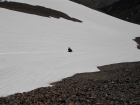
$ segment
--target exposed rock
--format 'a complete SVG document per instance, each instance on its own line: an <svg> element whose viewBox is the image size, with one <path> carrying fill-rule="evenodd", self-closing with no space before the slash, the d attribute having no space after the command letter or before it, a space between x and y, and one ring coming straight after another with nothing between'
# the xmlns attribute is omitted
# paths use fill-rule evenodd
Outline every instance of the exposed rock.
<svg viewBox="0 0 140 105"><path fill-rule="evenodd" d="M26 13L33 14L46 17L47 17L62 18L76 22L82 22L82 21L75 18L71 17L64 13L59 11L48 8L43 7L39 6L35 6L23 3L13 2L9 2L5 1L7 2L0 2L0 7L3 8L9 9L12 10Z"/></svg>
<svg viewBox="0 0 140 105"><path fill-rule="evenodd" d="M138 43L137 48L140 49L140 37L138 37L133 40L136 41Z"/></svg>

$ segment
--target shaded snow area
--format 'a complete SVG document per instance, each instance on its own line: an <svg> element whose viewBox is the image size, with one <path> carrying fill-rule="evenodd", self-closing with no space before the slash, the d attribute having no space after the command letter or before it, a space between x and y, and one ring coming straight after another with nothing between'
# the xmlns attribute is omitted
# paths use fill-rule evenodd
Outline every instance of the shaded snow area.
<svg viewBox="0 0 140 105"><path fill-rule="evenodd" d="M137 48L136 42L132 40L136 37L140 36L140 26L120 20L115 18L96 11L90 9L86 7L72 2L67 0L13 0L13 1L31 4L32 5L38 5L57 10L65 13L75 18L80 19L83 23L74 22L61 18L60 19L44 17L18 12L0 8L0 72L0 96L5 96L19 92L24 92L32 90L39 87L49 86L50 83L54 82L73 75L76 73L91 72L98 71L97 66L106 65L108 64L125 62L140 61L140 52ZM72 48L73 52L67 52L68 47Z"/></svg>

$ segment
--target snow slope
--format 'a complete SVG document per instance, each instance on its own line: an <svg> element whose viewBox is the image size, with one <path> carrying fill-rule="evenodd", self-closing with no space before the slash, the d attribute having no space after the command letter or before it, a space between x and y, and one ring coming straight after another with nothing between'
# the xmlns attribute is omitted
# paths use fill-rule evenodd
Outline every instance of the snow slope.
<svg viewBox="0 0 140 105"><path fill-rule="evenodd" d="M136 37L140 36L140 26L120 20L96 11L90 9L78 4L65 0L10 0L15 1L37 5L45 6L45 7L61 11L75 18L79 19L83 21L82 23L74 22L65 19L59 18L61 19L50 18L27 14L0 8L0 47L0 96L5 96L19 92L24 92L32 90L36 88L45 86L49 86L49 83L54 82L73 75L76 73L89 72L93 72L98 71L97 66L115 63L125 62L140 61L140 51L136 47L137 44L132 40ZM69 54L67 51L68 47L72 48L74 52Z"/></svg>

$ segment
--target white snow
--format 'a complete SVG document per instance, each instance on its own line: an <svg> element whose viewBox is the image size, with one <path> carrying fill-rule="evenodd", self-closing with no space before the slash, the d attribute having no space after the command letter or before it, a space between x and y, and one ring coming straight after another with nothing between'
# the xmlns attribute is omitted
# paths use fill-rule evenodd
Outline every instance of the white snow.
<svg viewBox="0 0 140 105"><path fill-rule="evenodd" d="M136 37L140 36L140 26L135 24L129 23L115 18L96 11L90 9L86 7L72 2L67 0L10 0L15 1L27 3L35 5L40 5L49 8L61 11L67 14L72 17L79 19L84 22L80 23L74 22L61 18L60 19L50 18L27 14L0 8L0 72L0 96L5 96L19 92L24 92L32 90L41 87L49 86L51 83L73 75L76 73L89 72L93 72L98 71L97 66L105 65L108 64L125 62L140 61L140 50L137 49L137 44L132 40ZM71 47L73 51L71 54L67 52L68 47Z"/></svg>

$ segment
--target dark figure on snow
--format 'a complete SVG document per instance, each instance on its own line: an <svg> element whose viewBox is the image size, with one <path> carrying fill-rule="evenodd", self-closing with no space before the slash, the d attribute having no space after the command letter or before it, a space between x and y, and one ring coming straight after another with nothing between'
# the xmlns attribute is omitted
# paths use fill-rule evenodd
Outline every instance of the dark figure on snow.
<svg viewBox="0 0 140 105"><path fill-rule="evenodd" d="M68 51L68 52L72 52L72 50L69 46Z"/></svg>

